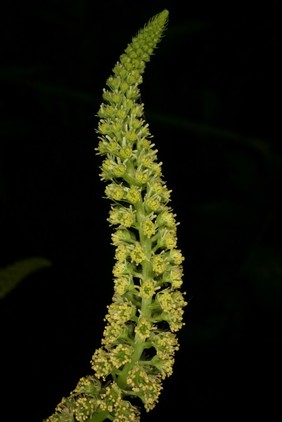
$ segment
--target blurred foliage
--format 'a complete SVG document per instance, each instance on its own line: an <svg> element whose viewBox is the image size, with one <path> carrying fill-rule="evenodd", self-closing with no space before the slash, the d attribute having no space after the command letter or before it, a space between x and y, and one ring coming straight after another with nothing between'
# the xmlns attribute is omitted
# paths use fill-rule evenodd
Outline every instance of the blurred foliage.
<svg viewBox="0 0 282 422"><path fill-rule="evenodd" d="M40 257L33 257L18 261L4 268L0 268L0 300L4 297L9 293L23 280L28 276L33 273L43 268L50 267L51 263L48 259Z"/></svg>

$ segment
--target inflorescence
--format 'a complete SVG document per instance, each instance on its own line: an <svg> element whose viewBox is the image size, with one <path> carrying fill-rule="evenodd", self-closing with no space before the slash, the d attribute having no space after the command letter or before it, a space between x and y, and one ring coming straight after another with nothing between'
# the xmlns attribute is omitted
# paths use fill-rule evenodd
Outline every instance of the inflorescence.
<svg viewBox="0 0 282 422"><path fill-rule="evenodd" d="M168 17L168 11L164 10L153 18L132 40L113 69L113 75L108 78L103 94L104 101L98 112L99 122L97 132L100 140L96 152L104 158L101 167L101 179L106 182L105 195L112 202L108 220L113 229L112 240L115 250L115 261L113 269L114 291L112 303L108 306L101 346L94 352L91 363L94 374L81 379L73 392L58 405L55 412L46 422L96 422L108 419L116 422L139 421L141 403L148 412L156 406L162 387L162 381L172 374L175 352L180 348L176 334L183 325L183 315L186 302L181 290L183 274L183 256L177 245L177 225L176 216L169 205L171 192L167 187L162 176L162 165L157 159L157 151L152 143L148 125L143 118L143 105L140 101L139 87L145 67L162 36Z"/></svg>

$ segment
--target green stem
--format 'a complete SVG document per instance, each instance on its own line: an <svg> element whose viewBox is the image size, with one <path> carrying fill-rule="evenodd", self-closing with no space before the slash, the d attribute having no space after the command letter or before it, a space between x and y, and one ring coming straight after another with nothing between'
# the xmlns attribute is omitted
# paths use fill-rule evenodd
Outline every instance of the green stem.
<svg viewBox="0 0 282 422"><path fill-rule="evenodd" d="M151 240L144 235L142 229L142 222L146 215L144 209L144 205L141 201L136 207L137 220L139 227L139 237L140 243L145 253L147 259L143 262L142 267L142 279L144 280L150 278L151 272L151 265L150 261L152 250ZM144 340L139 337L138 334L135 334L135 339L134 344L135 349L132 356L131 361L126 364L120 373L117 381L120 387L124 389L126 388L127 381L127 377L129 372L133 367L135 363L139 360L143 352L145 344ZM150 318L151 314L150 306L151 302L151 298L142 298L141 307L140 311L143 316Z"/></svg>
<svg viewBox="0 0 282 422"><path fill-rule="evenodd" d="M107 419L113 420L113 419L109 414L108 412L104 411L103 412L99 412L95 413L92 417L88 419L88 422L102 422Z"/></svg>

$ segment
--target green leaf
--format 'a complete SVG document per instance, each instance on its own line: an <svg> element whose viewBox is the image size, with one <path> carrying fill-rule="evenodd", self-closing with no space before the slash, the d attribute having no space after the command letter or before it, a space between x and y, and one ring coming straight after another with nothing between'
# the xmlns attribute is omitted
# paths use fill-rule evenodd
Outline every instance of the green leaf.
<svg viewBox="0 0 282 422"><path fill-rule="evenodd" d="M0 269L0 299L4 297L9 293L24 279L31 274L40 269L51 266L51 261L45 258L39 257L33 257L21 260L20 260L4 268Z"/></svg>

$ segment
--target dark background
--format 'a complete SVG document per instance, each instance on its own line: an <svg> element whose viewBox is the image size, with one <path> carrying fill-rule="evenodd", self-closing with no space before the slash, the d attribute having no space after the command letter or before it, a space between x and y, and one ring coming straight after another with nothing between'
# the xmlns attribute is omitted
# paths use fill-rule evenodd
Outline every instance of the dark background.
<svg viewBox="0 0 282 422"><path fill-rule="evenodd" d="M185 316L186 325L180 333L181 348L176 357L175 372L165 383L158 407L142 417L144 421L168 420L168 413L173 410L174 420L198 421L202 417L230 420L232 416L273 418L279 404L282 312L281 185L282 177L280 60L281 50L281 1L256 2L248 1L225 2L131 1L50 0L41 2L10 2L1 10L0 125L0 268L27 257L41 256L52 260L52 266L29 276L0 303L1 333L1 415L6 415L3 421L27 420L37 422L50 415L63 395L68 395L80 377L89 374L91 355L100 344L107 304L111 303L113 250L110 244L110 230L106 221L109 205L103 197L104 185L99 178L100 157L95 156L97 113L101 100L102 89L111 70L133 35L155 14L168 7L170 19L166 34L147 68L141 88L146 117L162 162L164 178L172 192L172 205L179 221L179 245L186 257L184 286L189 302Z"/></svg>

